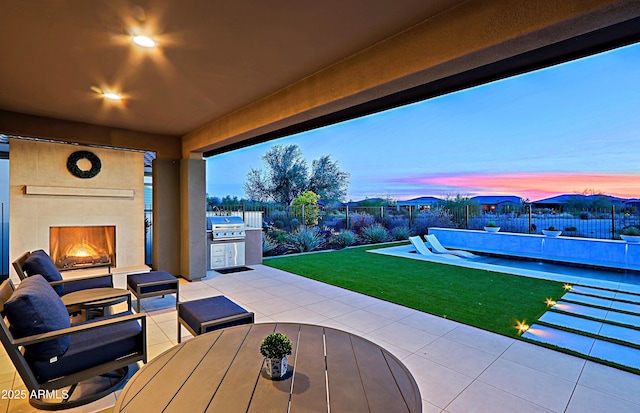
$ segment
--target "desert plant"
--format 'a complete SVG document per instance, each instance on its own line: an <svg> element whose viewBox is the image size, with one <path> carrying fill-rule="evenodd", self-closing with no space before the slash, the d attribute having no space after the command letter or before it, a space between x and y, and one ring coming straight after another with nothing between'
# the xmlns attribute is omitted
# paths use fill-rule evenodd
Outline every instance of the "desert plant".
<svg viewBox="0 0 640 413"><path fill-rule="evenodd" d="M629 226L624 228L623 228L620 233L623 235L638 236L640 236L640 228L639 228L635 226Z"/></svg>
<svg viewBox="0 0 640 413"><path fill-rule="evenodd" d="M356 240L355 234L349 230L344 230L339 233L331 238L331 242L344 248L354 244Z"/></svg>
<svg viewBox="0 0 640 413"><path fill-rule="evenodd" d="M312 251L320 247L323 243L324 239L316 233L316 231L303 227L288 235L286 239L286 247L290 250L298 252L307 252Z"/></svg>
<svg viewBox="0 0 640 413"><path fill-rule="evenodd" d="M262 233L262 248L263 254L267 254L268 253L277 247L277 242L267 234Z"/></svg>
<svg viewBox="0 0 640 413"><path fill-rule="evenodd" d="M305 191L294 200L292 204L292 208L295 214L302 219L305 225L314 225L318 224L320 213L320 208L318 204L319 196L312 191Z"/></svg>
<svg viewBox="0 0 640 413"><path fill-rule="evenodd" d="M484 226L492 228L494 227L498 227L498 226L495 221L490 221Z"/></svg>
<svg viewBox="0 0 640 413"><path fill-rule="evenodd" d="M352 213L349 218L351 225L351 229L356 232L361 232L365 228L374 224L375 222L375 218L369 214L363 213Z"/></svg>
<svg viewBox="0 0 640 413"><path fill-rule="evenodd" d="M391 237L395 240L406 240L410 237L411 233L410 229L407 227L396 227L391 230Z"/></svg>
<svg viewBox="0 0 640 413"><path fill-rule="evenodd" d="M273 359L281 359L291 354L292 352L292 344L289 338L283 333L274 332L270 334L262 340L260 347L260 352L263 357Z"/></svg>
<svg viewBox="0 0 640 413"><path fill-rule="evenodd" d="M389 237L389 234L386 228L379 224L375 224L370 226L366 227L362 230L362 238L368 243L378 243L387 241Z"/></svg>
<svg viewBox="0 0 640 413"><path fill-rule="evenodd" d="M553 226L548 226L550 227L546 228L546 230L551 231L556 231L556 228Z"/></svg>
<svg viewBox="0 0 640 413"><path fill-rule="evenodd" d="M433 227L448 228L452 228L456 226L454 222L452 213L447 209L440 207L434 207L430 209L421 211L415 217L412 227L414 233L419 234L424 234L428 232L428 228Z"/></svg>
<svg viewBox="0 0 640 413"><path fill-rule="evenodd" d="M569 232L573 232L577 231L577 227L575 226L569 226L565 227L564 231Z"/></svg>

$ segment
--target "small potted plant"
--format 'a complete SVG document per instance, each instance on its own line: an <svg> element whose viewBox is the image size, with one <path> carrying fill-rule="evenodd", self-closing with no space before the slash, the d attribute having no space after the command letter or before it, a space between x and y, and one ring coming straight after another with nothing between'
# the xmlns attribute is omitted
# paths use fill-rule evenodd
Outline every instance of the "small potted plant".
<svg viewBox="0 0 640 413"><path fill-rule="evenodd" d="M288 357L292 352L292 344L288 337L282 333L275 332L270 334L262 340L260 347L260 353L265 357L266 373L272 379L280 379L286 374Z"/></svg>
<svg viewBox="0 0 640 413"><path fill-rule="evenodd" d="M623 228L620 234L620 237L627 242L632 243L640 243L640 229L637 227L633 226L630 226Z"/></svg>
<svg viewBox="0 0 640 413"><path fill-rule="evenodd" d="M484 226L484 230L490 233L494 233L499 231L500 229L500 228L494 221L490 221Z"/></svg>
<svg viewBox="0 0 640 413"><path fill-rule="evenodd" d="M557 229L553 226L549 226L549 227L543 230L542 231L543 234L550 237L555 237L559 236L562 232L562 231Z"/></svg>

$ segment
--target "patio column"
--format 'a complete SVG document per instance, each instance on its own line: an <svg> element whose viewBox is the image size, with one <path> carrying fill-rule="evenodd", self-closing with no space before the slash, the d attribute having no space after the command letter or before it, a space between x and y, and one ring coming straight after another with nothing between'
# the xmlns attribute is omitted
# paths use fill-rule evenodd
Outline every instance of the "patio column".
<svg viewBox="0 0 640 413"><path fill-rule="evenodd" d="M180 254L180 160L174 159L155 159L152 166L153 186L153 248L152 257L154 270L166 271L174 275L181 274Z"/></svg>
<svg viewBox="0 0 640 413"><path fill-rule="evenodd" d="M189 158L180 160L180 244L181 268L180 275L189 280L198 280L206 276L206 216L205 163L201 153L193 152Z"/></svg>

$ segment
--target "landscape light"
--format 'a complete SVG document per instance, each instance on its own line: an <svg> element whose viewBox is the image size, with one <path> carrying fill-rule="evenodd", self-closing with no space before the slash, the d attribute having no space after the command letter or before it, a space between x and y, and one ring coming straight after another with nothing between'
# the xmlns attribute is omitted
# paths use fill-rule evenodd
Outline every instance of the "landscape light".
<svg viewBox="0 0 640 413"><path fill-rule="evenodd" d="M572 288L573 287L569 284L567 283L563 285L563 288L567 291L571 290Z"/></svg>
<svg viewBox="0 0 640 413"><path fill-rule="evenodd" d="M515 327L518 331L520 335L521 334L525 332L529 329L529 325L525 323L525 320L521 321L523 322L518 321Z"/></svg>
<svg viewBox="0 0 640 413"><path fill-rule="evenodd" d="M545 300L545 304L550 307L551 306L555 305L556 304L556 300L555 302L552 298L548 298Z"/></svg>

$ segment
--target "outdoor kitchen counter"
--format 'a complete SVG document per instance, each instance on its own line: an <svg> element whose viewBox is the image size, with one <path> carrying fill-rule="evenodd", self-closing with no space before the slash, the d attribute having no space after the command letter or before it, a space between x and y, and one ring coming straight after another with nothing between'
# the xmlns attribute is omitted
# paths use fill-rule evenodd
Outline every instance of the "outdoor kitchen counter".
<svg viewBox="0 0 640 413"><path fill-rule="evenodd" d="M239 326L215 331L196 337L169 350L148 363L130 380L117 399L114 412L162 411L166 412L205 411L262 413L277 412L368 412L421 413L422 401L415 380L403 364L386 350L367 340L349 333L322 326L284 323L266 323ZM282 380L275 381L268 379L263 371L263 358L259 351L261 340L274 331L285 333L292 341L293 353L289 358L289 370Z"/></svg>

